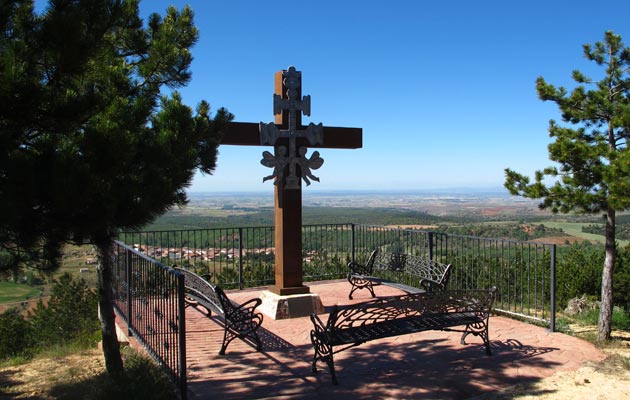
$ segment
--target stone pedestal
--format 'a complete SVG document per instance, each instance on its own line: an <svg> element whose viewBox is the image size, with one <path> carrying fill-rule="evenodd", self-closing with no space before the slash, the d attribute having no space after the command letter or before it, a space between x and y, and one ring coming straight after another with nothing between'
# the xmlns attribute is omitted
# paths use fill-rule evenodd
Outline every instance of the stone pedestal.
<svg viewBox="0 0 630 400"><path fill-rule="evenodd" d="M275 320L294 318L309 316L314 312L318 314L324 313L325 309L318 294L312 293L288 295L280 295L267 290L262 292L260 296L262 303L257 309L265 315Z"/></svg>

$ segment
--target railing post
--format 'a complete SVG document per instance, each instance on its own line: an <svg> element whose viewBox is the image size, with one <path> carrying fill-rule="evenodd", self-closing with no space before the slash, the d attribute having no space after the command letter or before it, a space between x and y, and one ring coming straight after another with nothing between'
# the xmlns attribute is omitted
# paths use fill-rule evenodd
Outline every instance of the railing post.
<svg viewBox="0 0 630 400"><path fill-rule="evenodd" d="M184 299L185 289L184 276L180 273L176 274L177 284L178 311L179 337L179 354L180 372L179 376L180 394L182 400L187 400L187 376L186 353L186 335L185 312L185 303Z"/></svg>
<svg viewBox="0 0 630 400"><path fill-rule="evenodd" d="M355 262L355 225L353 222L351 225L351 261L354 262Z"/></svg>
<svg viewBox="0 0 630 400"><path fill-rule="evenodd" d="M551 247L550 268L551 268L550 291L550 331L555 333L556 329L556 245L552 243Z"/></svg>
<svg viewBox="0 0 630 400"><path fill-rule="evenodd" d="M440 258L441 258L445 257L442 255L446 254L447 256L451 254L449 250L449 235L446 233L440 235L441 237L441 241L446 243L442 246L441 244L440 249ZM453 263L448 261L450 260L440 260L441 262L445 263L449 263ZM437 247L437 242L436 244L436 249Z"/></svg>
<svg viewBox="0 0 630 400"><path fill-rule="evenodd" d="M132 276L133 253L127 249L123 248L125 252L126 267L125 276L126 281L127 313L127 334L129 337L133 336L132 331L131 325L133 321L132 310L132 289L131 287L132 283L131 274Z"/></svg>
<svg viewBox="0 0 630 400"><path fill-rule="evenodd" d="M434 257L433 246L433 232L429 231L428 234L427 241L428 239L428 256L429 260L433 261Z"/></svg>
<svg viewBox="0 0 630 400"><path fill-rule="evenodd" d="M243 228L239 227L238 230L238 246L239 260L238 267L239 271L238 273L239 289L243 289L244 284L243 279Z"/></svg>

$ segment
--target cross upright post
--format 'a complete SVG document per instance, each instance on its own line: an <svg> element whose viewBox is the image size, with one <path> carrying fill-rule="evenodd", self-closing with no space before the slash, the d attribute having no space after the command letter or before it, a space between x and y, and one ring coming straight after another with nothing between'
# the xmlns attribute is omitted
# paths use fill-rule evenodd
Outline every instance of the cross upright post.
<svg viewBox="0 0 630 400"><path fill-rule="evenodd" d="M274 155L267 151L263 152L262 164L273 169L272 175L263 178L263 182L270 179L274 179L275 267L275 284L268 289L278 296L307 295L311 291L303 283L302 230L302 180L310 185L310 179L320 181L312 174L311 169L317 169L324 163L316 150L308 159L306 155L307 147L330 148L362 148L362 128L350 128L328 127L311 123L307 126L302 126L302 113L310 116L310 96L301 96L301 73L292 66L288 69L277 72L274 77L274 122L267 124L231 122L220 144L243 145L274 146ZM304 315L289 315L289 317Z"/></svg>
<svg viewBox="0 0 630 400"><path fill-rule="evenodd" d="M286 71L278 71L274 78L274 105L275 123L260 124L261 143L273 145L276 154L287 153L289 158L275 177L274 186L275 236L275 285L269 289L278 295L309 294L309 288L303 285L302 242L302 195L301 178L302 172L296 162L290 162L297 159L297 148L310 144L321 143L323 126L310 124L306 129L302 129L302 113L310 116L310 96L301 97L301 73L291 67ZM309 135L312 131L318 131L313 135Z"/></svg>

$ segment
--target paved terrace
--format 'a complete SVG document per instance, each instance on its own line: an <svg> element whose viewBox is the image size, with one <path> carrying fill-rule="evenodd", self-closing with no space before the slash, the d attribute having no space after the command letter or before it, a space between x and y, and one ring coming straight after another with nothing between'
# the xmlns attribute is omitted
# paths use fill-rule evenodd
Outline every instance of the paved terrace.
<svg viewBox="0 0 630 400"><path fill-rule="evenodd" d="M266 317L259 332L264 343L264 351L258 352L237 338L231 343L225 356L218 356L223 333L221 325L205 317L201 312L189 306L187 310L187 350L190 399L392 399L467 399L506 388L519 383L533 382L561 371L578 369L584 362L602 360L605 356L590 343L561 333L550 333L545 329L507 318L495 316L490 318L490 334L493 356L486 356L481 339L471 335L467 339L467 345L459 345L460 333L432 331L373 341L337 354L335 360L339 385L333 387L327 365L319 362L317 375L311 372L312 348L309 335L312 325L309 317L276 321ZM325 306L361 302L370 298L366 291L356 293L352 302L346 297L350 286L346 281L329 281L318 283L307 283L313 292L319 294ZM240 302L259 295L260 290L230 291L229 297ZM376 291L379 296L403 294L397 289L381 285Z"/></svg>

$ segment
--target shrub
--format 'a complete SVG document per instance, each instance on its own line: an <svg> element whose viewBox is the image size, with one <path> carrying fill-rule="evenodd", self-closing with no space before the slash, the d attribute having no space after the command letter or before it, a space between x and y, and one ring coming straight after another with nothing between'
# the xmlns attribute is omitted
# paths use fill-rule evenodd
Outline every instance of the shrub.
<svg viewBox="0 0 630 400"><path fill-rule="evenodd" d="M125 372L121 375L115 376L109 375L103 376L104 381L97 387L97 392L94 396L94 400L119 399L150 400L173 400L178 398L176 390L173 384L168 378L163 369L158 366L154 361L141 355L132 349L126 348L124 354Z"/></svg>
<svg viewBox="0 0 630 400"><path fill-rule="evenodd" d="M630 246L620 249L617 254L617 258L614 271L613 280L613 303L618 306L623 307L626 312L630 315Z"/></svg>
<svg viewBox="0 0 630 400"><path fill-rule="evenodd" d="M566 248L558 259L557 268L557 298L560 304L564 307L570 299L585 295L599 299L601 295L601 277L605 255L600 245L594 245L587 242L580 244L576 243ZM613 275L613 304L620 307L630 313L630 246L618 250Z"/></svg>
<svg viewBox="0 0 630 400"><path fill-rule="evenodd" d="M576 243L564 250L562 256L558 257L557 268L557 298L560 304L564 307L570 299L584 295L591 296L595 296L599 299L601 286L601 280L604 258L604 254L601 249L586 242L584 244Z"/></svg>
<svg viewBox="0 0 630 400"><path fill-rule="evenodd" d="M30 325L16 308L11 308L0 315L0 360L25 354L32 346L32 338Z"/></svg>
<svg viewBox="0 0 630 400"><path fill-rule="evenodd" d="M61 276L53 288L51 296L47 304L39 301L34 311L30 313L29 319L33 329L33 333L35 344L41 347L72 342L79 342L89 346L97 343L100 324L98 318L97 295L95 291L89 288L83 279L74 280L70 274L67 273Z"/></svg>

